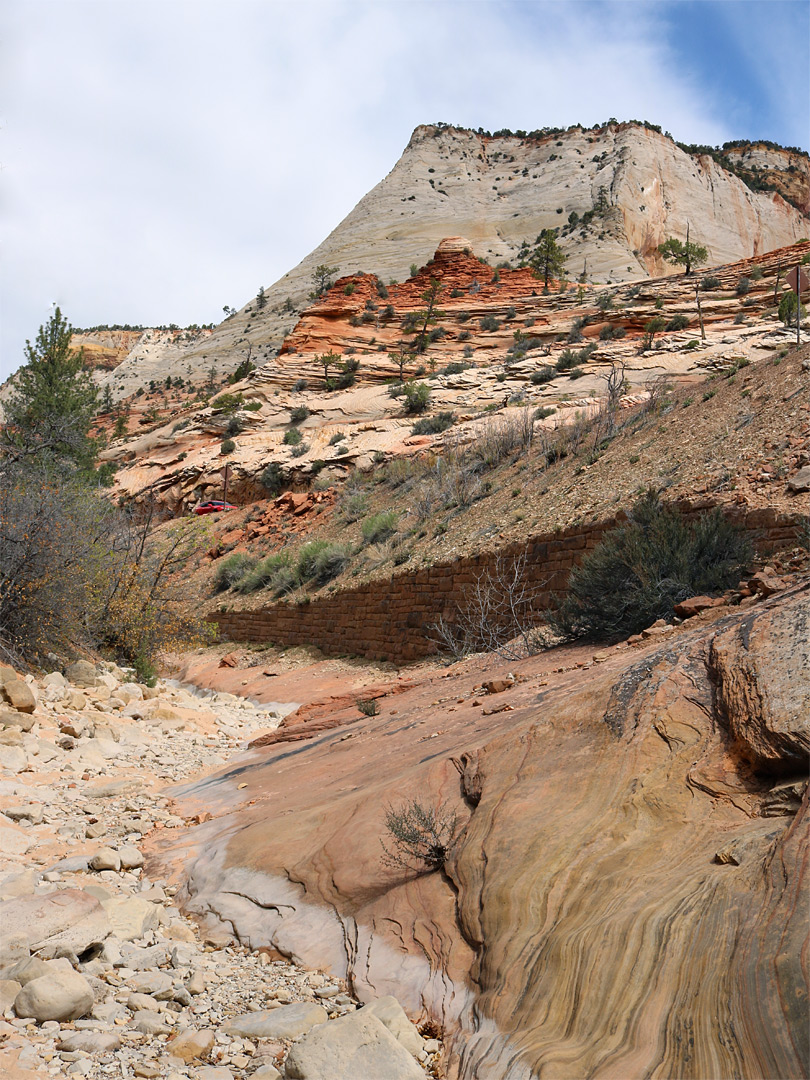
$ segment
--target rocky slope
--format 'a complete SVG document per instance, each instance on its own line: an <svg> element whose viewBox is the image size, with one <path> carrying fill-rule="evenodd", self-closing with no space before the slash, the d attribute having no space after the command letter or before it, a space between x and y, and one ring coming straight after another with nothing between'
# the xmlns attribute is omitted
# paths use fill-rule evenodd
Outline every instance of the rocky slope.
<svg viewBox="0 0 810 1080"><path fill-rule="evenodd" d="M490 136L446 126L418 126L398 163L313 252L266 290L263 308L253 298L202 341L160 353L161 374L186 377L189 364L200 382L213 362L221 374L232 371L250 350L255 362L270 360L306 305L316 265L338 266L342 274L370 271L384 280L406 278L411 264L423 265L444 236L466 235L476 253L493 263L514 259L523 240L533 241L543 227L560 227L570 275L577 278L587 266L588 280L602 284L669 272L657 253L657 244L671 235L684 239L689 221L692 239L708 247L711 264L727 263L767 252L808 236L808 217L774 193L753 191L708 155L690 156L660 132L634 123L614 123L588 130L579 128L535 138L512 135ZM153 362L145 379L141 351L126 359L107 380L117 395L129 395L153 377ZM804 191L809 173L806 155L785 156L791 188ZM769 178L782 170L772 153L768 158ZM573 213L579 222L569 225Z"/></svg>
<svg viewBox="0 0 810 1080"><path fill-rule="evenodd" d="M406 329L409 316L425 307L422 295L432 279L440 281L439 313L427 351L405 364L405 376L422 378L431 389L431 413L454 412L454 425L437 443L473 443L492 422L493 411L530 406L556 410L536 426L538 431L568 423L597 409L612 365L623 365L627 388L621 403L629 407L649 397L650 380L658 376L687 379L772 355L796 337L782 328L775 312L788 269L810 253L808 241L687 278L682 274L621 286L554 289L547 295L528 269L493 271L476 257L465 238L442 240L432 260L409 281L392 287L367 274L344 278L305 311L278 356L226 391L242 397L239 408L193 404L184 390L158 388L133 400L128 438L114 441L101 458L117 463L116 494L140 504L154 500L162 516L184 513L200 498L223 498L227 470L228 495L239 504L266 496L260 477L269 464L278 469L285 487L309 486L320 469L319 482L344 480L355 468L369 473L383 460L415 454L437 442L429 436L412 434L413 421L383 383L397 378L399 343L414 341ZM339 363L358 365L347 388L327 390L318 356L331 351L338 357L329 376L339 375ZM551 370L569 350L586 348L572 372ZM658 317L664 327L645 350L640 348L647 325ZM705 338L701 337L695 290L698 284ZM220 452L227 437L232 437L231 454ZM292 426L300 430L301 442L293 443ZM304 417L292 424L294 408Z"/></svg>
<svg viewBox="0 0 810 1080"><path fill-rule="evenodd" d="M151 833L182 828L186 824L163 793L165 786L222 764L251 737L270 731L294 704L259 707L225 692L201 697L163 682L151 690L129 680L128 674L110 663L99 668L83 661L35 680L0 665L0 1074L7 1080L55 1076L126 1078L168 1076L175 1080L279 1080L280 1073L317 1080L317 1062L327 1053L331 1079L353 1080L362 1073L392 1080L425 1078L417 1059L433 1069L440 1046L436 1040L423 1040L394 999L382 1000L363 1013L341 983L289 963L271 950L258 952L235 946L228 935L201 935L175 904L175 886L144 874L141 848ZM283 1060L295 1039L295 1053L287 1071Z"/></svg>
<svg viewBox="0 0 810 1080"><path fill-rule="evenodd" d="M283 735L293 718L216 776L175 790L182 815L214 814L187 834L165 832L154 846L153 871L184 885L181 900L209 928L232 929L251 948L269 947L346 979L360 999L395 991L412 1017L432 1017L448 1035L447 1073L452 1077L631 1077L800 1078L807 1075L807 918L801 896L806 889L810 691L810 593L805 579L779 595L711 609L675 628L656 627L639 643L602 650L571 647L507 665L491 657L474 657L443 671L395 677L374 689L379 714L362 717L344 693L301 715L293 747ZM411 798L458 814L459 835L442 873L417 874L388 867L380 858L386 808Z"/></svg>

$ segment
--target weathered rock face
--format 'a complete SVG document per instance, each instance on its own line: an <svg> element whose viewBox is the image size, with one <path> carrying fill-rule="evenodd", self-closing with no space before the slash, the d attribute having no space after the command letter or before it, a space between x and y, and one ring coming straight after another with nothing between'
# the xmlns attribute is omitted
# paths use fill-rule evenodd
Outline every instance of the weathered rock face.
<svg viewBox="0 0 810 1080"><path fill-rule="evenodd" d="M605 380L613 364L624 365L629 387L619 404L629 408L647 398L648 381L660 373L690 377L729 363L763 358L786 341L774 325L773 298L785 284L785 269L808 255L808 242L712 270L711 275L669 275L649 283L604 290L570 284L561 293L556 282L547 294L529 268L494 270L479 259L464 237L443 239L431 260L406 282L387 286L371 273L343 277L305 312L275 358L232 387L244 404L235 413L216 406L188 408L180 421L172 403L160 397L162 419L145 432L113 443L100 457L118 466L114 494L162 516L174 516L199 500L226 497L239 504L267 497L261 474L271 462L287 486L308 484L318 468L333 482L355 468L369 472L380 458L418 454L434 437L411 434L412 420L384 383L404 376L429 379L432 406L455 413L450 442L474 443L489 421L488 412L511 402L557 409L550 426L569 423L580 413L590 415L605 392ZM434 280L440 284L439 313L425 353L411 354L426 291ZM576 327L588 349L573 396L568 371L553 371ZM661 304L680 330L662 334L651 349L639 349L646 324L658 313ZM341 389L327 388L320 356L336 354L328 375L333 382L343 363L357 363L356 384ZM304 441L299 446L285 442L293 411L303 409L307 419L296 423ZM713 279L712 289L701 289L700 316L706 336L700 342L695 285ZM231 452L223 456L220 449L232 420L238 429ZM748 280L743 307L736 290L741 278ZM534 382L540 367L551 379Z"/></svg>
<svg viewBox="0 0 810 1080"><path fill-rule="evenodd" d="M805 586L748 609L685 625L663 645L606 652L588 675L576 671L584 650L556 654L552 673L547 656L512 664L514 682L486 709L475 695L480 682L506 673L494 662L465 661L425 687L382 701L380 714L300 743L258 748L226 773L178 792L186 815L203 808L217 816L194 830L199 857L187 869L187 905L210 923L223 923L254 947L265 945L347 976L362 999L394 992L412 1016L429 1013L455 1035L448 1075L462 1077L801 1077L806 1075L806 913L808 813L805 766L796 771L810 702L806 645L810 590ZM385 807L410 798L456 810L463 826L444 873L415 876L380 863ZM175 834L152 865L164 873L187 856L189 839ZM752 769L751 758L795 780L792 799L773 799L773 777Z"/></svg>
<svg viewBox="0 0 810 1080"><path fill-rule="evenodd" d="M618 124L591 130L576 129L537 140L512 136L487 137L464 129L418 126L399 161L317 248L267 290L263 308L253 300L209 333L176 340L152 331L107 379L114 391L123 384L128 394L151 378L180 375L200 381L213 363L221 375L233 371L251 348L253 360L260 365L276 351L306 305L316 265L338 266L343 274L371 271L385 280L407 278L410 264L424 265L442 238L455 233L467 237L477 253L492 263L513 258L524 239L531 242L543 228L565 227L572 213L582 216L597 211L587 223L568 229L562 239L571 277L580 275L586 261L590 281L626 280L669 271L656 252L657 245L669 235L685 238L688 219L692 238L707 246L712 265L747 258L793 242L807 235L807 217L775 193L753 191L709 157L692 157L663 135L634 124ZM797 154L794 167L802 178L808 176L807 158Z"/></svg>

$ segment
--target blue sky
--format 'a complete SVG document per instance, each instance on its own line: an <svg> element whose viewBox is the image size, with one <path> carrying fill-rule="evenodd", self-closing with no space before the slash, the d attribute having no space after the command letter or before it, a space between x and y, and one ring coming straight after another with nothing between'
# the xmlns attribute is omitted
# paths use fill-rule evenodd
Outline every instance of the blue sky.
<svg viewBox="0 0 810 1080"><path fill-rule="evenodd" d="M22 363L22 346L58 302L74 325L218 321L224 304L239 306L299 262L393 166L416 124L439 120L488 129L592 124L611 117L649 119L685 142L718 143L736 137L762 137L808 148L810 16L809 0L691 0L687 2L559 0L355 0L283 0L6 0L0 13L0 177L2 192L0 295L0 379Z"/></svg>

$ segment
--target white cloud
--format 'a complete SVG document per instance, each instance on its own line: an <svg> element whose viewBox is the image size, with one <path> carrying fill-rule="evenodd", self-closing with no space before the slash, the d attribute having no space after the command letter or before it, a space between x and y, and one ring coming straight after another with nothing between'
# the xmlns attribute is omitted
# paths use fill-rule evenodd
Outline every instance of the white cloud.
<svg viewBox="0 0 810 1080"><path fill-rule="evenodd" d="M732 136L717 104L707 108L703 87L678 64L654 4L451 2L436 0L249 2L19 0L4 7L3 99L6 103L2 156L5 209L0 374L4 377L22 361L22 340L33 336L55 299L76 326L103 322L182 323L219 319L223 303L240 306L262 284L269 285L312 249L393 165L416 124L439 120L494 129L597 122L608 117L650 119L685 141L716 142Z"/></svg>

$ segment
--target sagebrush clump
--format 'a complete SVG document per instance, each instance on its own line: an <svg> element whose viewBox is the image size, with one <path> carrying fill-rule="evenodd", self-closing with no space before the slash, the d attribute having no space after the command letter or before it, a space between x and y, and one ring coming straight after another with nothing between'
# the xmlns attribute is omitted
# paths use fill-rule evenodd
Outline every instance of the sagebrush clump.
<svg viewBox="0 0 810 1080"><path fill-rule="evenodd" d="M662 505L658 495L650 490L634 505L629 521L608 533L597 547L571 572L567 595L548 616L552 628L565 638L618 639L641 631L659 619L671 617L675 604L693 595L719 593L735 584L751 554L750 541L717 508L690 522L672 508Z"/></svg>

